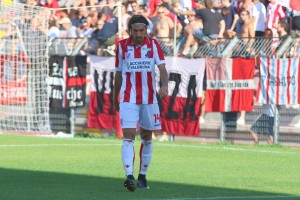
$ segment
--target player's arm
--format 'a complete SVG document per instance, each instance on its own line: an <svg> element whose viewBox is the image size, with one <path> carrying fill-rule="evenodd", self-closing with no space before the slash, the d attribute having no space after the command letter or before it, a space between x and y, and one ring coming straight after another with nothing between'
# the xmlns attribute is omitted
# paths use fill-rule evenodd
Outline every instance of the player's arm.
<svg viewBox="0 0 300 200"><path fill-rule="evenodd" d="M114 79L114 88L113 101L114 107L118 112L119 110L119 99L118 99L121 87L122 81L122 72L120 71L116 71L116 73Z"/></svg>
<svg viewBox="0 0 300 200"><path fill-rule="evenodd" d="M113 99L113 103L114 107L118 112L119 110L119 95L122 83L122 65L123 61L122 54L122 48L120 48L120 44L118 44L117 47L115 59L115 67L116 71L114 79L114 86Z"/></svg>
<svg viewBox="0 0 300 200"><path fill-rule="evenodd" d="M158 66L160 73L160 79L162 84L160 89L159 91L159 95L162 99L168 95L168 74L166 69L165 64L162 64L158 65Z"/></svg>

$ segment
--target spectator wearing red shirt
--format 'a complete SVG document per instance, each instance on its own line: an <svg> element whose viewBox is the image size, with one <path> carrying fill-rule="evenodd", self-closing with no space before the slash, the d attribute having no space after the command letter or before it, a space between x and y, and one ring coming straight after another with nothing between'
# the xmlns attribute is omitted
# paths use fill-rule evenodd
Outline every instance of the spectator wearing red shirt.
<svg viewBox="0 0 300 200"><path fill-rule="evenodd" d="M46 2L44 6L44 7L49 8L55 9L60 8L59 3L58 4L57 0L46 0ZM58 17L60 13L57 9L57 12L56 10L54 14L57 18Z"/></svg>
<svg viewBox="0 0 300 200"><path fill-rule="evenodd" d="M160 0L149 0L149 8L150 12L149 14L149 18L153 18L153 17L157 16L157 7L162 4L162 1Z"/></svg>

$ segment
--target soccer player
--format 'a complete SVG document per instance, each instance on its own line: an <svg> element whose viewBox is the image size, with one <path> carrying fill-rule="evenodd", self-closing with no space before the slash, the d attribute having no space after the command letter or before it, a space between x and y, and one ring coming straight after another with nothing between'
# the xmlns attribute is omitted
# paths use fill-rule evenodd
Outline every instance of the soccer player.
<svg viewBox="0 0 300 200"><path fill-rule="evenodd" d="M121 124L123 132L122 159L125 172L127 177L123 185L130 191L135 191L136 186L142 189L149 189L146 179L146 175L152 156L152 131L161 129L160 118L160 113L156 93L155 65L159 69L162 86L158 92L160 98L166 97L168 93L168 77L165 65L165 59L161 47L155 39L147 38L147 27L149 24L146 18L141 15L134 15L128 23L129 38L120 41L117 46L116 55L116 73L114 83L114 106L116 110L120 111ZM140 129L141 144L140 149L140 166L138 178L136 184L133 172L135 155L134 146L137 124ZM120 93L120 102L118 98Z"/></svg>

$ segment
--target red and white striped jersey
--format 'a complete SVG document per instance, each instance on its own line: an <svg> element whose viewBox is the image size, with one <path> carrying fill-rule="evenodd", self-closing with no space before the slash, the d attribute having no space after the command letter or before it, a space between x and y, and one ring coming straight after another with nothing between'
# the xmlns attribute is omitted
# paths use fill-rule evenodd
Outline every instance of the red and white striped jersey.
<svg viewBox="0 0 300 200"><path fill-rule="evenodd" d="M116 71L122 71L122 84L120 94L120 102L127 102L139 104L150 104L157 103L156 90L155 65L165 64L163 52L157 40L146 37L145 38L141 46L136 46L132 44L130 38L124 39L119 42L117 47L115 67L116 67Z"/></svg>
<svg viewBox="0 0 300 200"><path fill-rule="evenodd" d="M267 28L270 29L276 29L279 22L282 19L286 16L285 9L280 5L276 2L274 3L270 3L267 8ZM274 38L274 35L273 36Z"/></svg>

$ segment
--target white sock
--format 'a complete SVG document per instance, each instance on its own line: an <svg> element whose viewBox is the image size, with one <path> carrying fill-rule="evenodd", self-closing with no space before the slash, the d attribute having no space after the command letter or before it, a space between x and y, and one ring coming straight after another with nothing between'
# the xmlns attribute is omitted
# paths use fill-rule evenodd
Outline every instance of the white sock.
<svg viewBox="0 0 300 200"><path fill-rule="evenodd" d="M149 141L142 140L142 141L140 149L140 172L138 173L145 175L147 171L151 161L152 156L152 152L153 148L152 140L147 140Z"/></svg>
<svg viewBox="0 0 300 200"><path fill-rule="evenodd" d="M122 151L122 155L123 165L126 175L126 176L131 175L133 175L134 163L135 156L134 147L134 140L124 138L123 140Z"/></svg>

